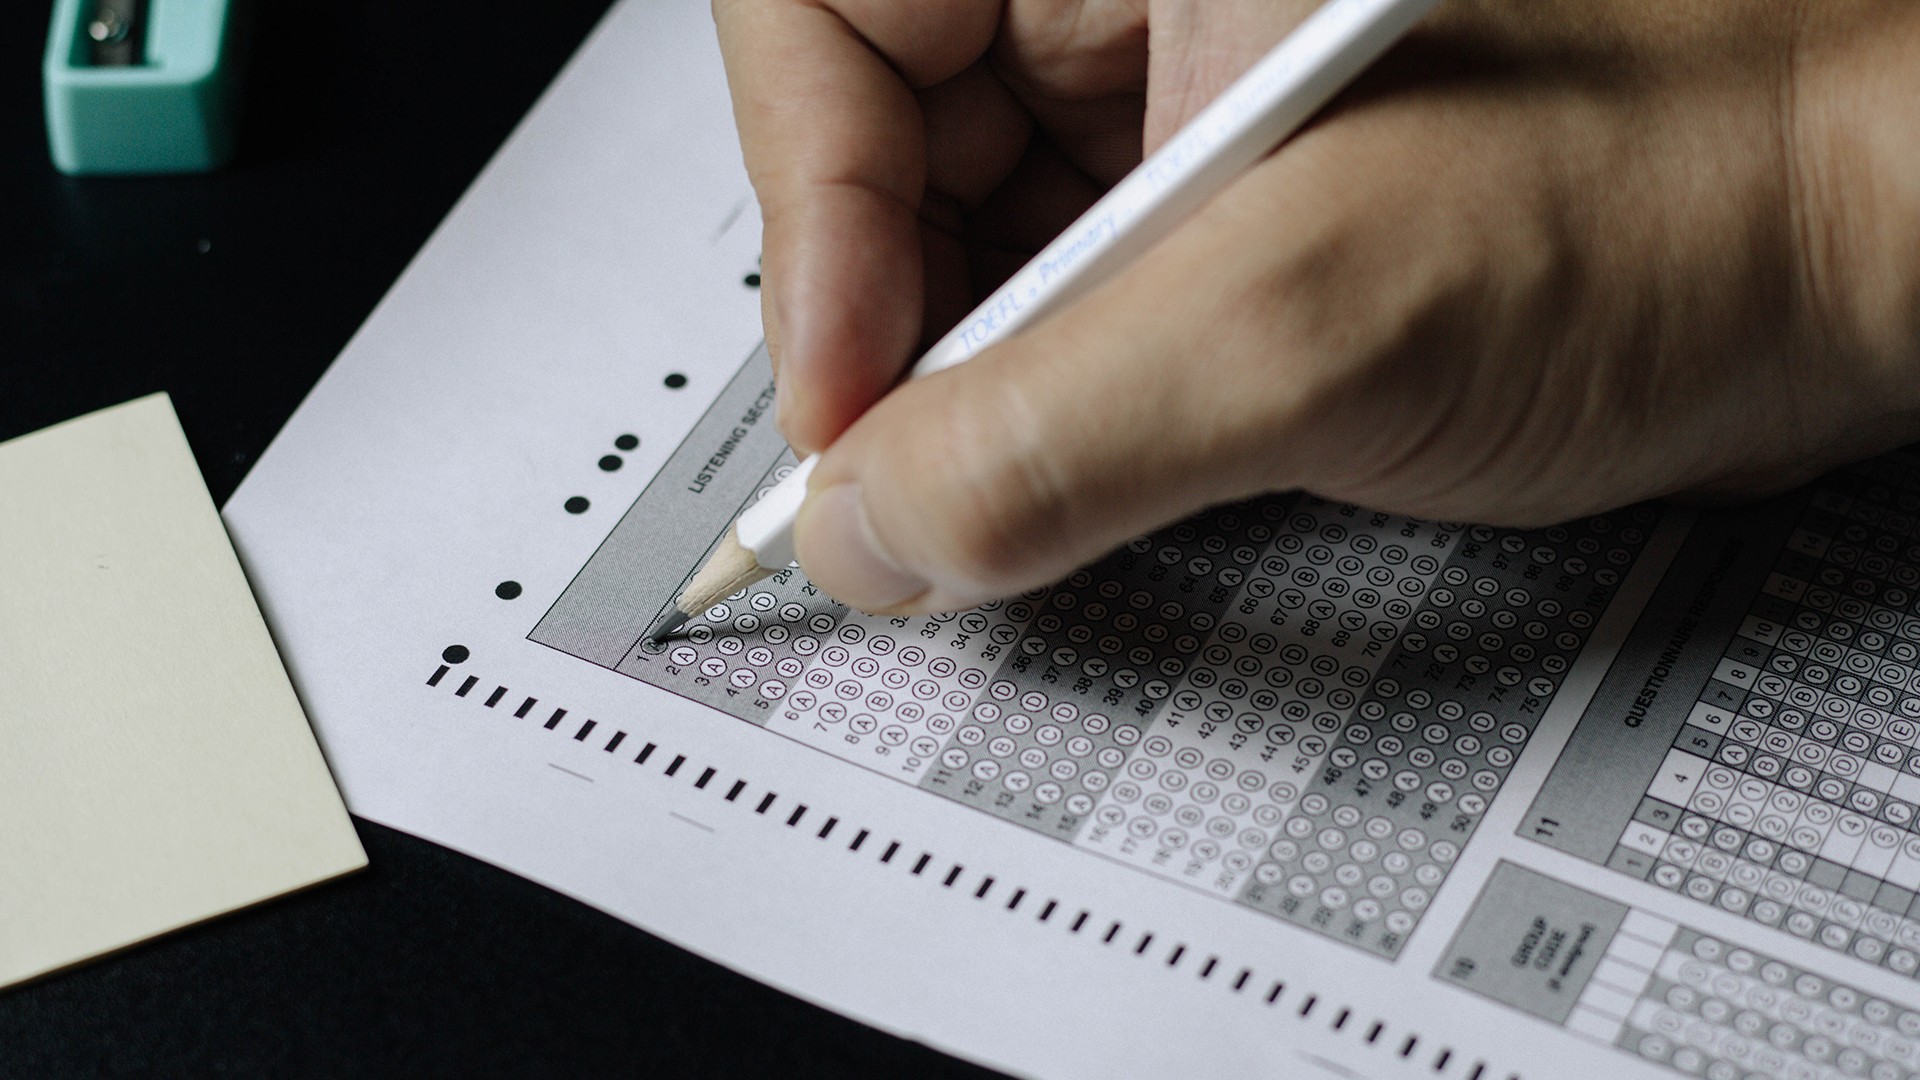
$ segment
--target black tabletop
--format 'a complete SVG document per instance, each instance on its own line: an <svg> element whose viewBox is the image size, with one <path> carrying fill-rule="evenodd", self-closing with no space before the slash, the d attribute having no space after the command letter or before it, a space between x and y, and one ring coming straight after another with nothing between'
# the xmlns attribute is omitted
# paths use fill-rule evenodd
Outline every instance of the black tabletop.
<svg viewBox="0 0 1920 1080"><path fill-rule="evenodd" d="M261 3L238 160L216 175L171 178L67 179L53 170L46 153L39 74L49 2L0 4L0 440L155 390L169 390L215 499L224 502L317 377L606 7L606 0ZM709 963L619 921L493 867L370 823L358 822L372 867L355 875L0 994L0 1076L785 1075L984 1077L991 1074L797 1001Z"/></svg>

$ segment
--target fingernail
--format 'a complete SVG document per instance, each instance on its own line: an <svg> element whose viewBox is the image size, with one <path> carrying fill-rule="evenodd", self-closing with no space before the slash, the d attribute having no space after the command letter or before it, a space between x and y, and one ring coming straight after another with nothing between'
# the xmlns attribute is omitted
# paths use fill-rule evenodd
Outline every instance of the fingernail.
<svg viewBox="0 0 1920 1080"><path fill-rule="evenodd" d="M796 454L803 457L816 452L817 448L806 444L804 440L796 437L796 429L801 407L794 403L799 396L795 380L776 383L775 408L775 426Z"/></svg>
<svg viewBox="0 0 1920 1080"><path fill-rule="evenodd" d="M927 592L929 585L901 567L879 542L867 514L860 484L845 482L810 496L801 510L798 532L800 562L810 577L835 583L828 593L841 602L868 612L891 610Z"/></svg>

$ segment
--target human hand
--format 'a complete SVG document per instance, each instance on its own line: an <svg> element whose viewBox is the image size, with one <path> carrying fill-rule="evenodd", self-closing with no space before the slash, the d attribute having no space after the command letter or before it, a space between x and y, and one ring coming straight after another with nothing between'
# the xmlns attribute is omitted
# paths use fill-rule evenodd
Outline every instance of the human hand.
<svg viewBox="0 0 1920 1080"><path fill-rule="evenodd" d="M765 217L763 309L781 389L781 429L804 452L825 448L795 534L803 566L828 594L869 611L957 609L1053 580L1135 535L1211 504L1286 488L1422 517L1521 525L1547 523L1654 496L1763 493L1920 435L1920 66L1920 9L1902 0L1613 2L1452 0L1316 122L1126 271L1060 313L967 363L888 392L913 356L1307 14L1306 0L715 0L745 154Z"/></svg>

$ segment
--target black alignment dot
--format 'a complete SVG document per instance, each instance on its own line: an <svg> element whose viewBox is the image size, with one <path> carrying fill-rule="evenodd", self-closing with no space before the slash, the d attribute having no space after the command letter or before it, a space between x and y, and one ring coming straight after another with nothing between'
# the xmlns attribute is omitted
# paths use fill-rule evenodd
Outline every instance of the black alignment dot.
<svg viewBox="0 0 1920 1080"><path fill-rule="evenodd" d="M609 472L617 471L623 465L623 460L619 455L609 454L599 458L598 465L601 470Z"/></svg>
<svg viewBox="0 0 1920 1080"><path fill-rule="evenodd" d="M470 655L469 649L463 645L455 644L447 647L442 654L443 660L450 665L456 665L462 663L468 659Z"/></svg>
<svg viewBox="0 0 1920 1080"><path fill-rule="evenodd" d="M590 504L586 497L574 496L566 500L564 507L567 512L573 514L582 514L589 508Z"/></svg>
<svg viewBox="0 0 1920 1080"><path fill-rule="evenodd" d="M624 451L631 451L637 448L640 442L639 438L632 434L623 434L614 439L614 444L617 449Z"/></svg>
<svg viewBox="0 0 1920 1080"><path fill-rule="evenodd" d="M522 592L522 585L516 581L508 580L499 583L496 587L495 592L496 596L504 600L511 600L517 598Z"/></svg>
<svg viewBox="0 0 1920 1080"><path fill-rule="evenodd" d="M743 281L746 286L752 288L758 288L761 284L761 275L756 272L746 274Z"/></svg>
<svg viewBox="0 0 1920 1080"><path fill-rule="evenodd" d="M664 380L665 387L672 389L680 389L687 385L687 377L683 374L675 372L667 375Z"/></svg>

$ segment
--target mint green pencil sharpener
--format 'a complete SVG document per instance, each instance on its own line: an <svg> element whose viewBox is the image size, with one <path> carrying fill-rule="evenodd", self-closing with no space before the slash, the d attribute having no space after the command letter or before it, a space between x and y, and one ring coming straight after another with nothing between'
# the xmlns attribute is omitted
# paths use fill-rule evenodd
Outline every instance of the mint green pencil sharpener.
<svg viewBox="0 0 1920 1080"><path fill-rule="evenodd" d="M234 9L242 0L56 0L43 67L46 118L51 155L58 170L71 175L179 173L212 170L233 156L239 93L238 76L241 27Z"/></svg>

